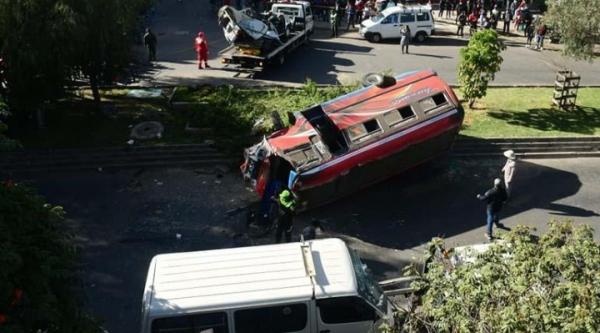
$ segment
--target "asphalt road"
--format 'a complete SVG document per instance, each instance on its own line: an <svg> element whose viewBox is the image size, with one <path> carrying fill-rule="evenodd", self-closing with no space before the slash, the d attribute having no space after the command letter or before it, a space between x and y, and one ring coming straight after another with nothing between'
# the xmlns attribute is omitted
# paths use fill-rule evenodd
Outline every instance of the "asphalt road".
<svg viewBox="0 0 600 333"><path fill-rule="evenodd" d="M142 292L150 259L158 253L200 250L272 243L272 235L256 238L247 236L244 212L240 209L257 199L245 188L237 171L205 168L201 169L112 170L31 175L28 179L50 202L64 206L68 217L77 232L77 241L82 249L82 270L87 307L102 320L110 333L138 332ZM448 245L454 246L484 242L485 206L474 197L488 188L504 162L498 159L463 159L441 158L336 202L298 216L295 223L297 232L314 217L321 219L328 235L342 238L359 251L378 278L396 277L407 263L420 259L425 244L434 236L444 236ZM600 223L600 179L599 158L531 160L520 161L517 167L513 196L501 215L503 221L509 228L521 224L536 228L535 233L544 232L550 219L571 220L575 223L586 223L598 230ZM598 231L595 239L600 240Z"/></svg>
<svg viewBox="0 0 600 333"><path fill-rule="evenodd" d="M308 77L317 83L328 84L354 82L366 73L390 70L397 73L418 69L432 68L450 83L457 83L456 70L459 58L459 49L467 44L467 39L448 35L435 36L423 45L411 45L409 55L401 55L397 39L378 44L370 43L360 37L356 31L345 33L340 38L330 39L327 30L318 29L311 44L302 47L286 58L284 66L270 68L254 80L248 80L248 75L221 65L218 52L228 46L216 21L216 14L210 12L207 0L184 0L180 3L175 0L161 0L157 6L152 26L158 37L158 62L138 73L143 77L141 84L159 84L239 83L252 84L302 84ZM504 62L493 84L553 85L556 71L565 66L583 75L581 84L600 84L600 64L567 60L560 56L560 52L554 50L534 51L524 47L524 36L507 39L508 48L503 52ZM211 70L197 70L193 48L193 39L198 31L205 31L209 41ZM443 33L453 31L454 27L439 22L436 28ZM143 57L144 50L138 47L139 56Z"/></svg>

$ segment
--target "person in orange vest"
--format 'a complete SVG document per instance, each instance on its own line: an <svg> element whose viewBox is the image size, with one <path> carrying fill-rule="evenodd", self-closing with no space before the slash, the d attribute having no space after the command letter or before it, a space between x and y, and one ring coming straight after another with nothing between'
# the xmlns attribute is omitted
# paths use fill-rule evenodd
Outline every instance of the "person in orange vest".
<svg viewBox="0 0 600 333"><path fill-rule="evenodd" d="M195 50L197 54L198 65L198 69L209 68L211 68L210 67L207 62L208 58L208 47L206 38L204 33L200 31L195 39ZM204 68L203 66L204 63Z"/></svg>

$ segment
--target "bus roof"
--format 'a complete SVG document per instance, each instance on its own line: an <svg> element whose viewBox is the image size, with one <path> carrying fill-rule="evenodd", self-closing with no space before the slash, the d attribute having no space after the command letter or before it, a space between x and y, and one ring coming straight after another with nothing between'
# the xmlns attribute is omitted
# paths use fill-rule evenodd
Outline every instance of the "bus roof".
<svg viewBox="0 0 600 333"><path fill-rule="evenodd" d="M176 313L186 313L253 306L307 300L313 298L313 288L301 247L302 243L293 243L181 253L161 254L153 258L149 271L144 300L150 318L155 318ZM357 294L357 284L349 251L344 242L338 239L322 239L308 242L314 264L315 282L314 294L316 298L323 298Z"/></svg>

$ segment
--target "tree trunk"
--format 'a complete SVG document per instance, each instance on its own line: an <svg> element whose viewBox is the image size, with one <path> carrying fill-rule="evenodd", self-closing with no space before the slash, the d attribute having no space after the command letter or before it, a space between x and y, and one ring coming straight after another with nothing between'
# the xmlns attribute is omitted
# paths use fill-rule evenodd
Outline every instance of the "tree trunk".
<svg viewBox="0 0 600 333"><path fill-rule="evenodd" d="M473 100L470 100L468 106L469 104L469 108L473 108L474 102L475 104L475 99L471 99Z"/></svg>
<svg viewBox="0 0 600 333"><path fill-rule="evenodd" d="M37 129L42 129L46 128L45 115L45 109L44 105L40 105L36 110L35 116L36 120Z"/></svg>
<svg viewBox="0 0 600 333"><path fill-rule="evenodd" d="M90 85L92 92L94 101L98 107L99 105L100 107L101 100L99 90L97 74L95 73L90 73L89 78L90 76Z"/></svg>

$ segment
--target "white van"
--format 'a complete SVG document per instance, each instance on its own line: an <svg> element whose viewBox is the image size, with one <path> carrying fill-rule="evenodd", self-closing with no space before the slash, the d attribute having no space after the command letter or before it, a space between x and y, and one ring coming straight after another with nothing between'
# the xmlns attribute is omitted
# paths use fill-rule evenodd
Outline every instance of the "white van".
<svg viewBox="0 0 600 333"><path fill-rule="evenodd" d="M273 332L330 333L374 333L383 322L393 325L392 305L372 278L355 252L348 249L344 242L338 239L325 239L305 242L182 253L163 254L155 256L151 261L143 297L141 333L180 333L184 332L205 333L269 333Z"/></svg>
<svg viewBox="0 0 600 333"><path fill-rule="evenodd" d="M372 42L379 42L384 39L395 38L400 38L400 25L408 25L410 29L412 38L418 42L423 42L434 32L435 28L430 6L406 6L400 5L395 7L387 8L377 15L363 21L361 24L359 32L361 36Z"/></svg>

